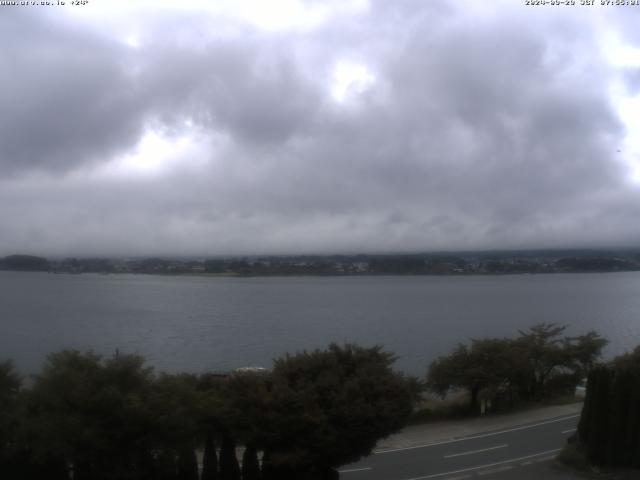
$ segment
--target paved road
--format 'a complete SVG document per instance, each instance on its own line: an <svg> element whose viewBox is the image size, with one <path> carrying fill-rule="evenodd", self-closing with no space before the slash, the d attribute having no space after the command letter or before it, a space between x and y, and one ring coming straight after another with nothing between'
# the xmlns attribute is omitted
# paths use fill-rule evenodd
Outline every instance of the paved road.
<svg viewBox="0 0 640 480"><path fill-rule="evenodd" d="M574 432L579 418L578 413L564 416L551 418L532 423L477 434L462 438L422 445L382 450L358 462L341 468L340 480L462 480L468 478L487 478L499 473L518 468L523 468L539 462L547 462L555 456L565 443L568 436Z"/></svg>

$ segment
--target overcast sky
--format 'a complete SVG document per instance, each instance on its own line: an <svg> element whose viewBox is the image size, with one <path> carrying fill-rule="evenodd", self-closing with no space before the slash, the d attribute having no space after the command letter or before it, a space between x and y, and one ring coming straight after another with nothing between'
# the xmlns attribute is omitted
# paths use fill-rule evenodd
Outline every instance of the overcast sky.
<svg viewBox="0 0 640 480"><path fill-rule="evenodd" d="M455 249L640 246L640 6L526 6L524 1L355 0L153 1L90 0L86 6L0 6L0 255L20 252L45 255L193 255L457 250Z"/></svg>

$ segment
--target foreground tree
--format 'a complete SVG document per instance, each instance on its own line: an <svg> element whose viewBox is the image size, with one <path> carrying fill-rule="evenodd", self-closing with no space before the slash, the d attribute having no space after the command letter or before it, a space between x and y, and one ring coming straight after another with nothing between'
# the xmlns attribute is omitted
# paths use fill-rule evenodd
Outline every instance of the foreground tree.
<svg viewBox="0 0 640 480"><path fill-rule="evenodd" d="M234 440L229 432L225 432L222 439L220 454L220 480L240 480L241 475L240 473L240 469L236 455L236 445Z"/></svg>
<svg viewBox="0 0 640 480"><path fill-rule="evenodd" d="M140 472L149 465L149 451L153 444L148 432L152 429L153 417L150 413L148 392L152 377L151 369L144 366L143 358L136 356L116 356L104 362L98 355L73 351L64 351L49 356L41 374L37 376L29 399L31 414L30 421L35 457L52 456L71 466L75 479L98 479L125 478L133 472Z"/></svg>
<svg viewBox="0 0 640 480"><path fill-rule="evenodd" d="M201 480L216 480L220 478L218 455L216 451L216 445L220 440L220 433L224 430L223 423L225 416L224 406L229 404L229 400L222 392L222 386L227 383L227 376L213 373L206 373L198 376L196 386L198 397L197 413L196 413L199 436L204 443L202 465Z"/></svg>
<svg viewBox="0 0 640 480"><path fill-rule="evenodd" d="M404 426L412 410L417 393L416 383L390 369L395 357L378 347L364 348L353 345L340 346L333 344L326 350L301 353L276 360L271 376L264 380L261 415L255 420L259 426L254 443L265 451L263 478L330 478L330 470L370 454L378 440L396 432Z"/></svg>
<svg viewBox="0 0 640 480"><path fill-rule="evenodd" d="M243 454L242 469L242 480L260 480L260 466L257 454L256 448L251 445L247 445Z"/></svg>
<svg viewBox="0 0 640 480"><path fill-rule="evenodd" d="M393 356L379 347L367 348L331 345L327 350L302 353L277 360L272 371L259 374L207 375L155 375L140 356L119 355L106 359L90 352L64 351L50 355L29 391L20 392L20 381L10 364L0 364L0 458L4 468L0 473L1 479L96 480L198 480L195 450L205 443L202 479L240 480L241 474L235 453L236 442L245 448L242 473L245 480L266 479L334 479L337 474L333 469L370 453L377 441L401 428L411 412L417 393L417 382L392 371ZM222 444L218 463L215 442ZM263 460L261 473L258 460L261 451Z"/></svg>
<svg viewBox="0 0 640 480"><path fill-rule="evenodd" d="M473 339L469 347L460 343L450 355L440 357L430 364L426 382L432 391L444 396L452 389L463 389L469 393L471 411L477 412L481 392L490 398L506 397L511 407L518 399L534 400L566 393L572 393L580 380L584 378L597 361L607 341L594 331L578 337L562 336L567 327L543 323L521 332L515 339Z"/></svg>
<svg viewBox="0 0 640 480"><path fill-rule="evenodd" d="M596 364L604 348L608 344L608 340L604 339L596 332L592 330L583 335L575 337L571 337L564 340L564 347L568 352L570 366L577 374L582 379L586 379L590 371Z"/></svg>
<svg viewBox="0 0 640 480"><path fill-rule="evenodd" d="M430 389L442 396L446 395L451 389L463 389L469 392L469 407L471 411L479 411L479 397L482 391L496 391L505 385L509 385L508 380L516 375L518 359L514 357L510 339L473 339L470 347L461 344L448 356L440 357L433 362L430 367L427 380Z"/></svg>
<svg viewBox="0 0 640 480"><path fill-rule="evenodd" d="M180 450L178 454L177 471L177 480L199 480L197 460L195 451L193 446L186 446Z"/></svg>
<svg viewBox="0 0 640 480"><path fill-rule="evenodd" d="M205 442L203 456L203 465L202 469L201 480L218 480L218 460L215 446L214 435L210 432L205 433Z"/></svg>
<svg viewBox="0 0 640 480"><path fill-rule="evenodd" d="M195 462L195 449L197 444L198 430L199 395L196 389L197 377L190 374L169 374L163 373L156 378L149 388L150 392L148 398L147 407L153 418L150 427L150 437L153 451L163 451L165 455L174 457L177 463L177 474L179 478L194 478Z"/></svg>
<svg viewBox="0 0 640 480"><path fill-rule="evenodd" d="M18 419L19 406L17 401L23 379L15 372L13 365L10 361L0 362L0 471L6 471L14 468L14 464L15 456L19 453L16 451L17 429L19 428Z"/></svg>
<svg viewBox="0 0 640 480"><path fill-rule="evenodd" d="M587 392L578 428L578 445L584 452L589 463L596 465L631 467L640 467L640 346L632 353L618 357L611 364L594 368L590 373L587 385Z"/></svg>

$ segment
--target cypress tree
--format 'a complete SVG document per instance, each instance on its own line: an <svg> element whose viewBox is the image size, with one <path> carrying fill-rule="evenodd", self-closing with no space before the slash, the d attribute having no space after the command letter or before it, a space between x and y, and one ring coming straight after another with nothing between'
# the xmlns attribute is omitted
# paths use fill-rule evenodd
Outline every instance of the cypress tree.
<svg viewBox="0 0 640 480"><path fill-rule="evenodd" d="M260 480L260 468L256 450L254 446L248 445L245 449L243 456L242 465L242 480Z"/></svg>
<svg viewBox="0 0 640 480"><path fill-rule="evenodd" d="M263 451L262 465L261 472L262 480L277 480L277 477L274 471L273 466L271 459L271 454L267 451Z"/></svg>
<svg viewBox="0 0 640 480"><path fill-rule="evenodd" d="M177 476L176 459L173 451L166 449L162 449L158 455L155 462L156 478L159 480L176 480Z"/></svg>
<svg viewBox="0 0 640 480"><path fill-rule="evenodd" d="M205 441L205 445L203 457L203 467L201 480L216 480L219 478L218 473L218 461L213 433L208 432L206 436Z"/></svg>
<svg viewBox="0 0 640 480"><path fill-rule="evenodd" d="M589 375L585 400L585 405L583 408L583 415L580 421L578 429L581 443L585 446L585 450L587 457L591 460L593 448L593 443L596 437L597 411L597 400L601 379L600 368L596 368L591 371Z"/></svg>
<svg viewBox="0 0 640 480"><path fill-rule="evenodd" d="M588 376L586 389L586 393L580 418L577 429L579 441L585 445L589 443L591 432L591 427L593 420L593 409L592 405L594 401L595 393L594 393L597 389L598 374L596 369L593 369Z"/></svg>
<svg viewBox="0 0 640 480"><path fill-rule="evenodd" d="M594 397L591 406L592 412L590 415L589 430L589 434L587 446L587 455L591 463L595 465L603 465L606 461L606 457L609 428L608 429L610 412L609 407L611 384L611 373L609 368L603 366L597 369L596 373L597 377L596 387L593 393Z"/></svg>
<svg viewBox="0 0 640 480"><path fill-rule="evenodd" d="M231 436L226 432L223 436L220 454L220 480L240 480L241 478L240 470L235 450L235 442Z"/></svg>
<svg viewBox="0 0 640 480"><path fill-rule="evenodd" d="M188 447L181 450L178 456L177 473L177 480L198 480L198 475L197 458L194 449Z"/></svg>
<svg viewBox="0 0 640 480"><path fill-rule="evenodd" d="M635 433L635 446L634 450L635 454L634 459L634 463L631 465L635 467L640 467L640 428L638 428ZM640 408L640 403L637 403L635 406L636 409Z"/></svg>
<svg viewBox="0 0 640 480"><path fill-rule="evenodd" d="M633 375L633 382L629 402L630 406L629 411L629 416L627 422L626 443L628 450L628 457L629 461L628 465L636 468L640 468L640 374Z"/></svg>
<svg viewBox="0 0 640 480"><path fill-rule="evenodd" d="M619 371L615 373L610 398L609 421L606 445L607 449L604 463L612 465L624 464L628 448L626 444L626 432L628 416L629 416L628 407L629 397L631 393L631 380L628 373Z"/></svg>
<svg viewBox="0 0 640 480"><path fill-rule="evenodd" d="M578 428L578 437L586 452L589 462L594 465L605 465L627 467L640 467L640 372L637 367L618 361L610 367L601 366L593 369L589 376L586 396Z"/></svg>

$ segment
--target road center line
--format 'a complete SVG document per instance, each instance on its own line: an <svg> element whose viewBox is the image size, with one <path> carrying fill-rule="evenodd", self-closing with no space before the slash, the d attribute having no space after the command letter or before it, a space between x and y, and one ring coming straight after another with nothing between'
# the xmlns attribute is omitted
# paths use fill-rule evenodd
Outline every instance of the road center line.
<svg viewBox="0 0 640 480"><path fill-rule="evenodd" d="M446 472L424 476L417 477L413 477L405 480L423 480L440 477L448 475L452 475L465 472L507 464L514 462L518 462L527 459L558 452L562 449L554 449L530 455L525 456L488 464L471 467L459 470Z"/></svg>
<svg viewBox="0 0 640 480"><path fill-rule="evenodd" d="M527 429L549 424L563 421L578 417L581 415L579 414L569 416L545 421L535 424L529 425L525 425L504 430L482 434L468 436L461 438L412 446L399 448L380 450L372 454L377 455L415 449L424 448L440 445L465 441L488 437Z"/></svg>
<svg viewBox="0 0 640 480"><path fill-rule="evenodd" d="M560 433L564 434L573 432L577 430L577 428L572 428L570 429L564 430Z"/></svg>
<svg viewBox="0 0 640 480"><path fill-rule="evenodd" d="M478 472L477 474L480 476L488 475L502 472L510 470L514 468L514 466L512 465L504 465L506 466L502 466L492 469Z"/></svg>
<svg viewBox="0 0 640 480"><path fill-rule="evenodd" d="M501 445L475 450L459 453L447 455L446 454L443 458L447 459L448 458L452 458L461 456L474 454L508 447L507 443L503 445Z"/></svg>
<svg viewBox="0 0 640 480"><path fill-rule="evenodd" d="M372 470L372 468L370 467L364 467L360 468L348 469L343 470L339 470L339 473L347 473L363 471Z"/></svg>

